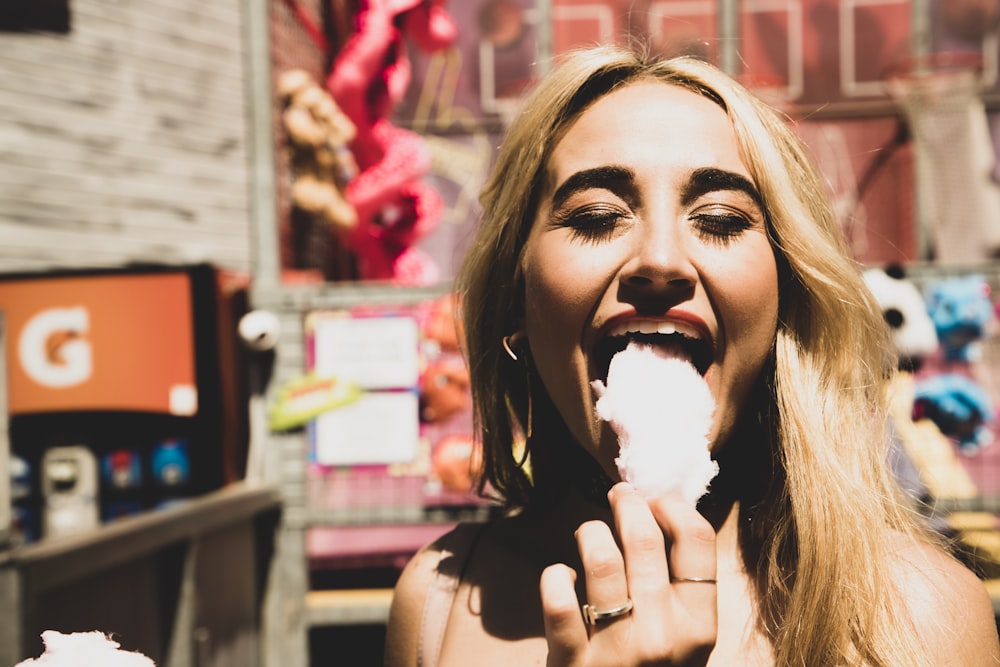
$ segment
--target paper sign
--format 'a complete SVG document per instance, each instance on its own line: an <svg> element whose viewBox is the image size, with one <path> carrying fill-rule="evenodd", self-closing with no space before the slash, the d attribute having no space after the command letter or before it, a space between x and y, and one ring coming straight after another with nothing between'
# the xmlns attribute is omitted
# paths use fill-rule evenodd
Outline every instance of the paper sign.
<svg viewBox="0 0 1000 667"><path fill-rule="evenodd" d="M333 466L403 463L413 462L417 457L419 446L419 402L416 392L378 392L365 394L353 402L321 415L315 420L315 456L318 464Z"/></svg>
<svg viewBox="0 0 1000 667"><path fill-rule="evenodd" d="M418 384L419 370L418 351L419 347L418 326L414 317L323 317L315 319L314 340L315 359L313 371L317 376L332 376L355 384L365 390L414 388Z"/></svg>

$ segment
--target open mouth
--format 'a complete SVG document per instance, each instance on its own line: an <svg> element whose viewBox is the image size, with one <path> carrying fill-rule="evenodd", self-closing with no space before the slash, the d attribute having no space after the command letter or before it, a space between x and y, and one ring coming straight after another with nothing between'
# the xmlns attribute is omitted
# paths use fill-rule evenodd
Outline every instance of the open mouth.
<svg viewBox="0 0 1000 667"><path fill-rule="evenodd" d="M695 333L682 326L664 322L640 322L627 325L616 329L598 343L594 352L594 363L599 379L606 380L612 358L632 341L657 347L674 357L688 360L693 365L700 375L704 376L712 362L713 356L710 344Z"/></svg>

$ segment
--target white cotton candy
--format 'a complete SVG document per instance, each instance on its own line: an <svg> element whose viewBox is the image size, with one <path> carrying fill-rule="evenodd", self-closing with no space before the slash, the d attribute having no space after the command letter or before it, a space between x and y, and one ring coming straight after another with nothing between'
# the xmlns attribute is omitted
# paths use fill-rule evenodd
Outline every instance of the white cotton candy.
<svg viewBox="0 0 1000 667"><path fill-rule="evenodd" d="M715 404L707 384L688 360L675 357L651 345L630 342L626 349L615 355L611 362L606 385L598 379L591 384L598 397L595 408L598 417L608 422L619 437L620 451L616 461L621 477L648 498L675 492L693 505L707 492L709 484L718 472L718 464L710 458L709 437Z"/></svg>
<svg viewBox="0 0 1000 667"><path fill-rule="evenodd" d="M14 667L154 667L154 661L140 653L121 650L118 643L110 639L102 632L84 632L65 634L50 629L41 634L46 649L40 657L23 661Z"/></svg>

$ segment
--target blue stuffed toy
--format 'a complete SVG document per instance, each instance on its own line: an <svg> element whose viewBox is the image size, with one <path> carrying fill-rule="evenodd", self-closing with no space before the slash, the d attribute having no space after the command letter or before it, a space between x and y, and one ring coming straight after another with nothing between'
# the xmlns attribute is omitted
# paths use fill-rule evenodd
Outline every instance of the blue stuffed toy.
<svg viewBox="0 0 1000 667"><path fill-rule="evenodd" d="M967 276L942 279L928 284L925 293L926 308L935 326L945 362L977 362L981 354L979 341L985 336L987 327L994 315L994 308L990 296L990 287L981 274L971 274Z"/></svg>
<svg viewBox="0 0 1000 667"><path fill-rule="evenodd" d="M989 426L996 418L991 398L981 386L965 375L954 373L945 373L917 382L913 408L913 420L927 418L935 424L943 434L955 438L962 453L971 454L992 442L993 434Z"/></svg>
<svg viewBox="0 0 1000 667"><path fill-rule="evenodd" d="M995 420L993 402L987 391L966 372L981 358L981 343L994 316L994 306L990 297L990 287L982 274L974 274L945 278L928 283L924 293L928 312L934 324L940 344L942 362L958 372L943 372L918 382L914 402L914 419L925 417L935 423L943 434L956 440L961 452L970 454L993 441L991 425Z"/></svg>

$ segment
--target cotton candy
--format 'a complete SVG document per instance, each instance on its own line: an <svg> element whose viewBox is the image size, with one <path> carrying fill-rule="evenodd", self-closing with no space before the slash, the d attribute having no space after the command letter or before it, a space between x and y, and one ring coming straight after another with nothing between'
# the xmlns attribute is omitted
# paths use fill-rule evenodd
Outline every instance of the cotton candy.
<svg viewBox="0 0 1000 667"><path fill-rule="evenodd" d="M622 479L630 483L643 495L650 498L674 492L693 505L707 492L709 484L718 472L718 464L710 457L709 438L715 404L707 384L690 362L650 345L633 342L612 358L606 384L598 379L592 383L596 396L595 412L599 418L609 423L618 436L620 452L615 461Z"/></svg>
<svg viewBox="0 0 1000 667"><path fill-rule="evenodd" d="M155 667L153 660L139 653L120 650L120 645L101 632L81 632L64 634L50 629L40 634L46 649L41 656L18 663L15 667Z"/></svg>

